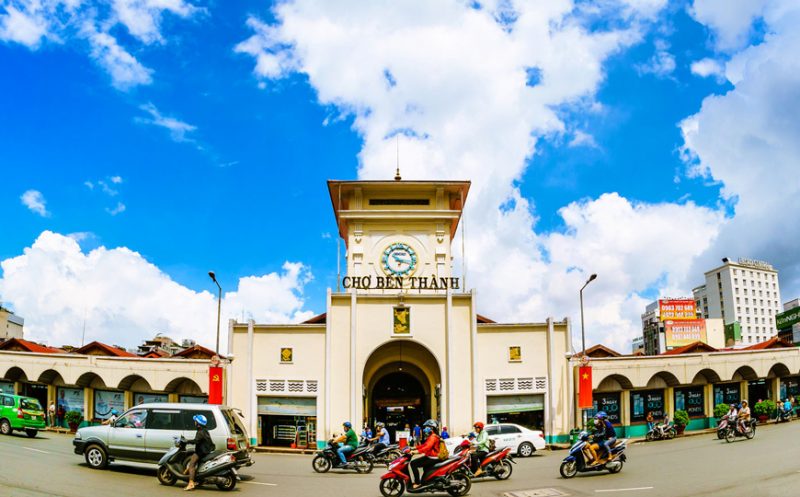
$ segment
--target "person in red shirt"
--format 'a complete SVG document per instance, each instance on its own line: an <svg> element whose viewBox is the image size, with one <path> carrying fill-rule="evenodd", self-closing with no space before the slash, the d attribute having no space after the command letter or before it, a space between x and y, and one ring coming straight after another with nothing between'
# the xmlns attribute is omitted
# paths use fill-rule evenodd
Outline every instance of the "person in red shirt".
<svg viewBox="0 0 800 497"><path fill-rule="evenodd" d="M411 461L410 466L414 480L413 488L418 488L420 484L421 473L427 468L439 462L438 454L439 456L440 439L435 430L435 425L431 426L426 421L423 431L426 437L426 441L413 450L421 456Z"/></svg>

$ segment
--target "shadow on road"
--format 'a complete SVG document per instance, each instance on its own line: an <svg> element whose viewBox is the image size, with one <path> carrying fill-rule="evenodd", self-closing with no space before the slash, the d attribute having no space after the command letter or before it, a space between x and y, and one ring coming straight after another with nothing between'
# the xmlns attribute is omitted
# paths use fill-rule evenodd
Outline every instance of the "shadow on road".
<svg viewBox="0 0 800 497"><path fill-rule="evenodd" d="M117 473L121 473L134 475L154 477L156 476L156 467L149 467L128 465L117 463L108 465L106 469L101 471ZM92 468L84 462L77 465L88 469Z"/></svg>

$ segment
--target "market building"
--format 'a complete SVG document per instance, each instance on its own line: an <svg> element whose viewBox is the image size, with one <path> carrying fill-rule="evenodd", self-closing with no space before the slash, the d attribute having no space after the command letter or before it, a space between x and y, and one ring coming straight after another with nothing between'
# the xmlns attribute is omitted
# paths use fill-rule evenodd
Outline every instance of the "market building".
<svg viewBox="0 0 800 497"><path fill-rule="evenodd" d="M302 324L230 323L229 348L234 358L228 374L229 403L242 407L254 445L312 447L324 444L348 419L355 426L384 420L392 435L429 418L438 420L453 433L468 432L475 420L509 421L543 430L548 441L566 440L572 411L571 374L567 358L571 350L569 321L548 319L539 322L502 324L480 316L478 309L483 295L467 287L462 275L453 271L453 246L470 185L468 181L329 181L328 186L339 234L346 247L346 270L336 290L328 290L326 312Z"/></svg>

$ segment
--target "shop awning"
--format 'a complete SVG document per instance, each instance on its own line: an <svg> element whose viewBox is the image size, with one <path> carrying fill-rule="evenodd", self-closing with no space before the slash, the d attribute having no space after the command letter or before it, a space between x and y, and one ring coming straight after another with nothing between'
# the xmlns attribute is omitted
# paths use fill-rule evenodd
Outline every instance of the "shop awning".
<svg viewBox="0 0 800 497"><path fill-rule="evenodd" d="M270 397L260 396L258 399L258 415L278 415L301 416L316 416L316 398L294 397Z"/></svg>
<svg viewBox="0 0 800 497"><path fill-rule="evenodd" d="M536 394L534 395L500 396L491 396L487 397L487 413L491 414L538 411L544 410L544 394Z"/></svg>

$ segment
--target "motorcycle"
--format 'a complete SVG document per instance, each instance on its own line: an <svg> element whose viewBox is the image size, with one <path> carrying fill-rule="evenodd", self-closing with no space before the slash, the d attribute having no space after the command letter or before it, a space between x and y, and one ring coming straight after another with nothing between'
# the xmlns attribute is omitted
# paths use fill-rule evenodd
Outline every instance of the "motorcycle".
<svg viewBox="0 0 800 497"><path fill-rule="evenodd" d="M234 452L220 450L214 451L198 461L195 482L197 486L207 483L214 483L220 490L231 491L236 487L238 478L236 470L237 461ZM171 486L176 484L178 480L189 481L189 477L185 472L189 459L194 452L186 449L188 442L182 435L170 450L165 453L158 463L157 476L158 481L163 485Z"/></svg>
<svg viewBox="0 0 800 497"><path fill-rule="evenodd" d="M726 434L729 423L729 416L727 415L721 418L718 424L717 431L717 435L718 439L724 439Z"/></svg>
<svg viewBox="0 0 800 497"><path fill-rule="evenodd" d="M562 462L559 470L562 477L567 479L575 476L580 472L587 472L607 470L613 474L621 471L624 463L627 459L624 451L626 447L627 440L617 440L611 449L611 458L606 462L602 464L588 464L588 447L591 442L589 434L585 431L580 434L579 439L570 449L569 454Z"/></svg>
<svg viewBox="0 0 800 497"><path fill-rule="evenodd" d="M506 480L512 475L512 467L511 463L515 463L512 456L510 455L511 447L503 449L490 452L481 462L480 467L483 471L480 476L475 476L467 466L467 470L471 479L478 479L486 477L493 477L499 480ZM454 456L464 451L468 451L467 447L459 445L454 450Z"/></svg>
<svg viewBox="0 0 800 497"><path fill-rule="evenodd" d="M658 424L653 427L646 435L646 440L650 441L666 439L673 439L677 435L677 431L675 427L671 422L666 424Z"/></svg>
<svg viewBox="0 0 800 497"><path fill-rule="evenodd" d="M352 469L359 473L370 473L373 469L374 464L368 452L370 447L366 445L360 446L346 455L347 464L342 465L337 452L339 444L330 439L325 449L318 451L312 462L312 467L316 473L325 473L332 469Z"/></svg>
<svg viewBox="0 0 800 497"><path fill-rule="evenodd" d="M379 490L384 497L401 497L406 491L411 494L434 492L446 492L455 497L467 495L471 488L471 481L469 475L469 451L464 451L458 455L446 459L426 469L421 478L421 485L417 488L412 488L409 464L412 456L410 449L406 448L400 458L390 463L387 473L382 476L379 485Z"/></svg>
<svg viewBox="0 0 800 497"><path fill-rule="evenodd" d="M786 422L790 422L791 420L792 410L787 410L780 406L776 412L776 416L775 423Z"/></svg>
<svg viewBox="0 0 800 497"><path fill-rule="evenodd" d="M743 432L740 430L738 422L733 422L728 425L725 435L725 440L729 443L733 442L737 437L744 437L748 439L754 438L756 429L756 418L751 418L747 423L747 429Z"/></svg>
<svg viewBox="0 0 800 497"><path fill-rule="evenodd" d="M398 444L391 444L378 449L377 444L371 444L369 447L369 456L374 464L383 464L387 465L402 455Z"/></svg>

